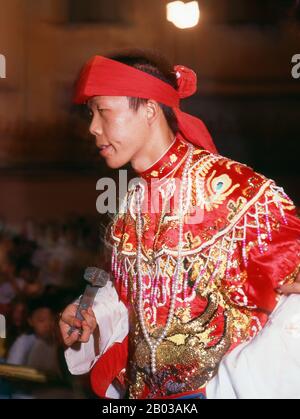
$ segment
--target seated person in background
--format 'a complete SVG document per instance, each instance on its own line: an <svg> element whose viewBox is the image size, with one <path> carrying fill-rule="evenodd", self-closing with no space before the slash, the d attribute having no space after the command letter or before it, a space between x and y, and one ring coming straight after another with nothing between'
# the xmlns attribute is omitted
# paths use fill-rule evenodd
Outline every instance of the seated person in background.
<svg viewBox="0 0 300 419"><path fill-rule="evenodd" d="M5 346L5 353L7 353L13 344L19 336L23 334L28 332L29 326L27 321L28 315L28 302L21 297L16 297L12 302L7 316L6 329L6 339L4 340Z"/></svg>
<svg viewBox="0 0 300 419"><path fill-rule="evenodd" d="M17 399L24 398L44 399L79 398L85 397L85 390L81 384L81 381L73 382L74 380L66 379L66 368L63 356L63 348L60 335L59 335L55 312L52 307L51 300L43 296L42 298L32 300L28 303L29 309L28 324L30 328L28 333L24 333L17 338L9 350L6 362L10 364L18 365L33 368L45 374L48 378L45 384L23 380L0 380L0 397Z"/></svg>
<svg viewBox="0 0 300 419"><path fill-rule="evenodd" d="M5 315L8 313L10 304L14 298L22 294L23 289L25 283L23 279L16 277L16 267L12 255L9 251L5 256L1 258L0 271L0 312Z"/></svg>
<svg viewBox="0 0 300 419"><path fill-rule="evenodd" d="M28 321L32 330L32 334L23 334L19 336L12 346L8 354L7 363L11 364L27 366L44 372L54 377L60 377L61 373L58 358L58 345L55 336L55 316L52 310L47 306L47 302L41 300L31 301L29 312L30 312Z"/></svg>

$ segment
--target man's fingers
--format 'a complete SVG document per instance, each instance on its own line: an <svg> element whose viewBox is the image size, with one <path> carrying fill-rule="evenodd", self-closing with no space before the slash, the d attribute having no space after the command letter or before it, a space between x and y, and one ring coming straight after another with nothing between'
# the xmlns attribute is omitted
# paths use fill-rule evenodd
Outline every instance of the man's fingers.
<svg viewBox="0 0 300 419"><path fill-rule="evenodd" d="M90 328L91 328L92 332L93 332L97 325L96 319L94 315L94 314L90 308L88 311L83 310L81 313L84 319L87 323Z"/></svg>
<svg viewBox="0 0 300 419"><path fill-rule="evenodd" d="M93 310L90 306L88 309L89 310L87 310L90 315L96 320L96 318Z"/></svg>
<svg viewBox="0 0 300 419"><path fill-rule="evenodd" d="M279 288L280 293L287 295L292 294L300 294L300 284L299 282L295 282L295 283L287 285L284 285L280 287Z"/></svg>
<svg viewBox="0 0 300 419"><path fill-rule="evenodd" d="M67 346L71 346L76 342L78 341L80 336L79 334L79 330L74 330L70 336L67 333L64 337L63 335L64 342Z"/></svg>
<svg viewBox="0 0 300 419"><path fill-rule="evenodd" d="M88 342L91 334L91 329L87 322L84 320L82 323L82 332L81 336L79 340L80 342L84 343Z"/></svg>
<svg viewBox="0 0 300 419"><path fill-rule="evenodd" d="M70 327L74 327L79 329L81 328L81 324L82 322L78 319L74 317L71 317L67 318L67 322L66 319L63 317L62 317L59 323L60 327L62 330L62 331L70 329Z"/></svg>
<svg viewBox="0 0 300 419"><path fill-rule="evenodd" d="M70 324L66 323L61 319L59 323L60 328L62 336L64 342L67 346L71 346L74 343L78 341L79 337L79 330L81 327L81 322L79 322L79 327L74 330L70 336L69 333L71 327ZM74 323L78 323L76 322L71 322L71 324Z"/></svg>
<svg viewBox="0 0 300 419"><path fill-rule="evenodd" d="M82 322L78 319L74 317L71 322L72 327L79 328L81 328L82 324Z"/></svg>
<svg viewBox="0 0 300 419"><path fill-rule="evenodd" d="M64 342L68 346L72 346L76 342L88 342L90 336L95 330L97 326L97 322L92 308L88 308L88 310L82 310L81 314L84 320L82 321L76 318L76 314L78 306L73 303L66 308L62 314L60 319L59 324ZM72 326L77 329L69 336L69 331Z"/></svg>
<svg viewBox="0 0 300 419"><path fill-rule="evenodd" d="M70 326L80 327L80 321L75 317L76 315L77 310L78 306L75 304L69 304L63 312L61 316L61 320L66 323Z"/></svg>
<svg viewBox="0 0 300 419"><path fill-rule="evenodd" d="M62 315L61 320L62 321L66 324L68 324L71 328L72 326L75 327L80 328L82 322L73 315L64 314L66 315Z"/></svg>

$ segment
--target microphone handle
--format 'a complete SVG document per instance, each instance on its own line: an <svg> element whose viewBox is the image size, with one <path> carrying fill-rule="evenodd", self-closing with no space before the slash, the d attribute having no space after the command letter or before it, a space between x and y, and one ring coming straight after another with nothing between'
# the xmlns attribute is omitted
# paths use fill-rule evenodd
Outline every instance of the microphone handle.
<svg viewBox="0 0 300 419"><path fill-rule="evenodd" d="M87 285L87 286L84 293L80 299L79 305L78 305L76 313L75 318L81 321L85 320L84 319L81 313L82 310L86 310L93 305L94 299L97 293L99 288L97 287L93 287L89 285ZM78 328L74 326L71 326L68 332L69 337L75 330L79 330L79 334L81 335L83 331L82 328Z"/></svg>

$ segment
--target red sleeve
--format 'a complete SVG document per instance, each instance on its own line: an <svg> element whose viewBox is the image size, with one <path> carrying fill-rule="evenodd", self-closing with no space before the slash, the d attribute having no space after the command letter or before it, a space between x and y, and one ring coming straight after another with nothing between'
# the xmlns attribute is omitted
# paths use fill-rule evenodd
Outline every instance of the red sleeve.
<svg viewBox="0 0 300 419"><path fill-rule="evenodd" d="M284 283L293 282L299 273L300 263L300 221L296 214L295 208L291 200L284 194L283 190L272 183L262 196L250 206L248 210L240 220L233 233L234 252L227 263L228 268L223 283L224 291L231 304L252 311L253 315L263 318L262 325L267 319L266 315L273 310L277 302L277 295L276 288Z"/></svg>
<svg viewBox="0 0 300 419"><path fill-rule="evenodd" d="M284 283L293 282L298 274L300 265L300 221L296 216L294 211L285 211L285 222L281 222L276 230L272 230L271 240L266 240L266 250L262 253L258 246L253 246L248 254L247 277L247 288L246 292L255 305L263 310L272 311L276 302L276 288ZM254 232L250 231L248 235L249 242L254 243L255 239ZM274 211L273 215L278 221L281 216L278 211Z"/></svg>
<svg viewBox="0 0 300 419"><path fill-rule="evenodd" d="M128 337L126 337L122 343L116 343L111 346L98 360L94 366L91 372L90 376L91 386L93 390L98 396L102 398L106 398L106 392L108 388L116 378L119 378L121 372L125 369L127 365L128 351ZM119 384L123 384L122 382Z"/></svg>

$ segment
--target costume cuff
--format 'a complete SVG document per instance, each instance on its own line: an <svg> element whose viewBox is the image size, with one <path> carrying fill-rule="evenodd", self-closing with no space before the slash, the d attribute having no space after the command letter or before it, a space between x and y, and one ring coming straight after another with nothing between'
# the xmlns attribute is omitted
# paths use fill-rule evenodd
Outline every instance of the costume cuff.
<svg viewBox="0 0 300 419"><path fill-rule="evenodd" d="M100 333L100 340L96 334L92 335L87 343L78 343L69 348L65 352L65 358L70 372L75 375L80 375L89 372L97 360L115 343L121 343L128 334L128 314L127 309L124 304L120 301L117 293L112 283L108 282L105 287L99 289L94 301L93 308L99 329Z"/></svg>

